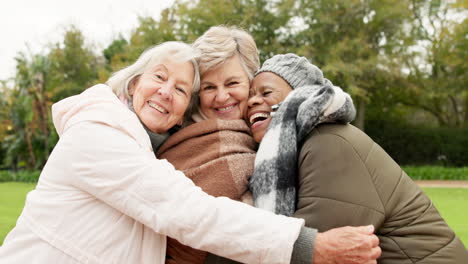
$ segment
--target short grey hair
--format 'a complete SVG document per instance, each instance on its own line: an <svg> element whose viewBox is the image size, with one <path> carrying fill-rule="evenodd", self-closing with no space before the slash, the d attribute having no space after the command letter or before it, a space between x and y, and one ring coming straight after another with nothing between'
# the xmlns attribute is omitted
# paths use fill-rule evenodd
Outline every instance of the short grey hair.
<svg viewBox="0 0 468 264"><path fill-rule="evenodd" d="M130 101L132 98L129 94L129 86L133 80L134 80L146 71L161 63L162 61L167 59L176 62L191 62L194 69L194 78L193 83L192 98L197 94L200 86L200 75L197 61L199 52L190 45L182 42L174 41L168 41L150 48L143 52L137 60L131 65L112 74L112 76L105 82L111 87L113 91L119 98L123 98ZM190 112L193 107L193 100L190 100L190 104L186 112ZM187 113L185 114L189 115L192 113Z"/></svg>
<svg viewBox="0 0 468 264"><path fill-rule="evenodd" d="M203 35L196 39L193 45L200 53L199 64L201 75L220 66L228 59L236 55L239 55L241 64L249 79L252 80L260 65L259 58L259 53L255 42L252 36L244 30L240 28L232 26L230 27L221 25L212 27L206 31Z"/></svg>

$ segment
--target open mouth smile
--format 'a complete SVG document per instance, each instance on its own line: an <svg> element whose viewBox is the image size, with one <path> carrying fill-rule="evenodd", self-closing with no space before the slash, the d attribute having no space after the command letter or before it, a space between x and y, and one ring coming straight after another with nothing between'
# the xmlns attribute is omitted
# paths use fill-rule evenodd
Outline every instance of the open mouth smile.
<svg viewBox="0 0 468 264"><path fill-rule="evenodd" d="M253 114L252 114L249 119L251 126L253 126L259 122L265 121L266 120L270 117L270 113L266 112L258 112Z"/></svg>

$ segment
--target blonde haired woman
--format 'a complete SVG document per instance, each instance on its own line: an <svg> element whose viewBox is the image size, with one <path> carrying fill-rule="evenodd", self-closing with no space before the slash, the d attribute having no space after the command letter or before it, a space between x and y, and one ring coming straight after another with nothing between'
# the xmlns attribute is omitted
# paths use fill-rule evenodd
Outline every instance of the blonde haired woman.
<svg viewBox="0 0 468 264"><path fill-rule="evenodd" d="M248 178L253 172L256 144L250 134L248 126L242 119L246 106L250 84L254 73L259 67L258 51L252 36L243 30L233 27L218 26L211 28L195 41L193 45L201 54L199 61L201 80L200 92L194 96L195 103L191 122L196 122L186 127L169 138L157 153L158 157L166 159L183 172L207 193L216 196L224 196L236 200L250 201L251 197L247 190ZM167 263L204 263L207 253L183 245L174 239L168 239Z"/></svg>
<svg viewBox="0 0 468 264"><path fill-rule="evenodd" d="M243 118L245 114L249 94L250 82L259 66L258 50L252 36L243 30L235 27L216 26L211 28L195 41L193 45L201 54L199 60L201 83L199 94L194 100L198 100L194 105L193 123L171 136L161 147L157 153L157 157L166 159L178 169L183 171L195 184L211 195L228 197L232 199L251 203L251 196L247 189L248 185L248 178L253 174L256 145ZM320 243L322 234L317 235L315 251L330 259L341 258L338 263L354 263L352 259L362 253L351 249L355 245L350 241L362 236L361 229L346 228L341 230L325 234L333 243L347 241L351 244L335 244L333 251L319 252L322 246L327 246L327 242ZM168 239L166 263L204 263L208 253L193 249L180 243L175 239ZM314 242L316 231L314 229L304 228L303 242L304 248L297 248L298 256L292 263L306 263L313 258ZM375 260L376 256L371 256L368 250L367 257L353 259L358 259L356 263L374 263L367 260ZM207 262L212 263L218 261L215 256L210 256ZM344 235L339 238L333 235Z"/></svg>

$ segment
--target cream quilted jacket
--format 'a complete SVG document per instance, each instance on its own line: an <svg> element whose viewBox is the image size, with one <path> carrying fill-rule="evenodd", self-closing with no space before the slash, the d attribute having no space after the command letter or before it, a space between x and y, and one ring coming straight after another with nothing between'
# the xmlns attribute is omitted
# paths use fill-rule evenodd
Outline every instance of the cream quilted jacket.
<svg viewBox="0 0 468 264"><path fill-rule="evenodd" d="M166 236L170 236L193 247L248 263L289 263L293 246L304 220L277 216L225 198L214 198L204 193L186 177L165 160L158 160L154 156L148 136L136 116L121 103L108 86L97 85L78 95L63 100L53 106L54 123L60 138L42 172L36 189L28 194L25 207L15 227L6 238L0 250L0 264L29 263L59 264L76 263L123 263L128 264L165 263Z"/></svg>

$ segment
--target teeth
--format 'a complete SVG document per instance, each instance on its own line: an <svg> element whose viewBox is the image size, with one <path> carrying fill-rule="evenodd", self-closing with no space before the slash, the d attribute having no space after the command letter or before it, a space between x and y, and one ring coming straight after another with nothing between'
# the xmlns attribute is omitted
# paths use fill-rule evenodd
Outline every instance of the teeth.
<svg viewBox="0 0 468 264"><path fill-rule="evenodd" d="M163 108L156 104L150 101L148 101L149 106L153 108L162 113L167 113L167 111Z"/></svg>
<svg viewBox="0 0 468 264"><path fill-rule="evenodd" d="M217 108L219 112L220 111L226 111L231 109L235 106L233 105L230 106L222 108Z"/></svg>
<svg viewBox="0 0 468 264"><path fill-rule="evenodd" d="M270 115L266 113L257 113L253 114L250 118L250 123L253 124L253 122L256 118L261 117L268 118Z"/></svg>

